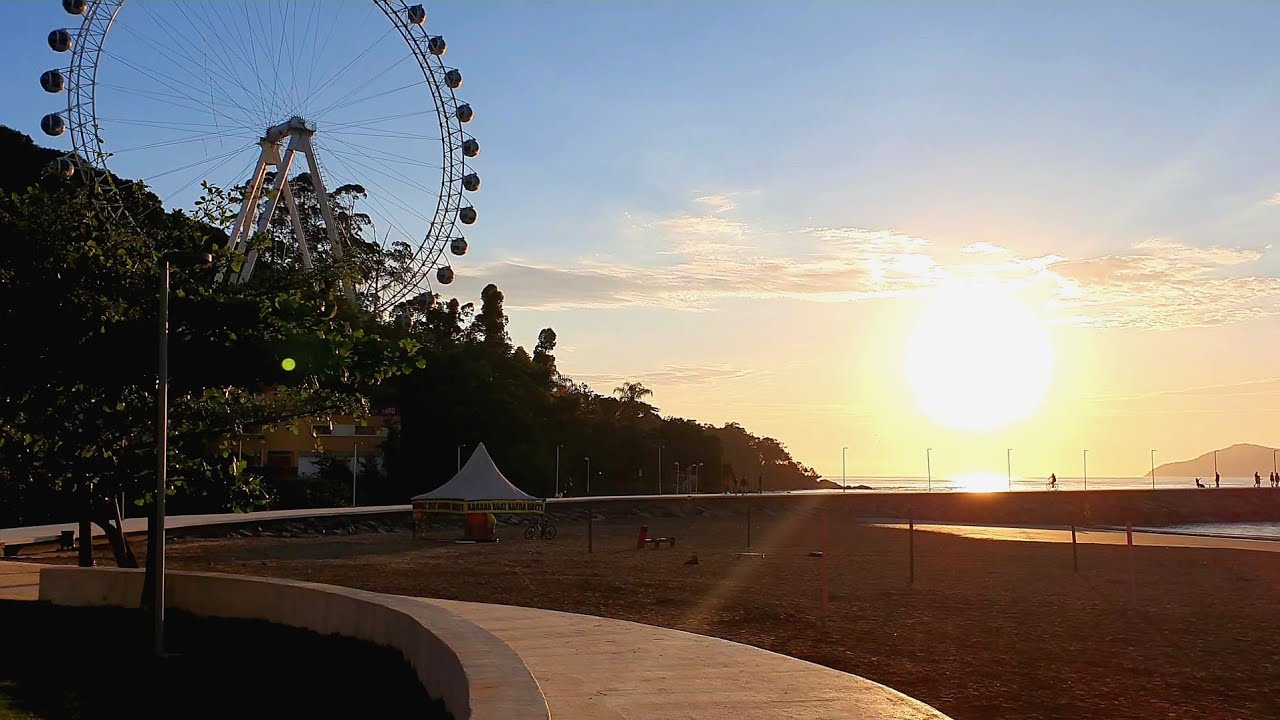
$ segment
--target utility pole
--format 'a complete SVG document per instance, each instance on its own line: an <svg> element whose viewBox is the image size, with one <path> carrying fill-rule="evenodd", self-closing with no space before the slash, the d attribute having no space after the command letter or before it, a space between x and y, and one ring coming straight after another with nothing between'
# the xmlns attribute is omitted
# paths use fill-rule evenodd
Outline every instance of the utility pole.
<svg viewBox="0 0 1280 720"><path fill-rule="evenodd" d="M1087 490L1087 460L1088 448L1083 451L1083 471L1084 489Z"/></svg>
<svg viewBox="0 0 1280 720"><path fill-rule="evenodd" d="M1011 468L1011 453L1012 449L1008 448L1006 456L1007 460L1007 468L1008 488L1011 492L1012 489Z"/></svg>
<svg viewBox="0 0 1280 720"><path fill-rule="evenodd" d="M353 476L352 499L352 508L356 507L357 503L357 496L356 492L358 473L358 441L353 441L353 447L352 470Z"/></svg>
<svg viewBox="0 0 1280 720"><path fill-rule="evenodd" d="M586 486L585 490L587 495L590 496L590 481L591 477L590 472L590 457L585 457L584 459L586 463Z"/></svg>
<svg viewBox="0 0 1280 720"><path fill-rule="evenodd" d="M1151 455L1151 466L1152 488L1154 491L1156 488L1156 480L1155 467L1154 460L1156 451L1157 450L1153 449L1150 451Z"/></svg>
<svg viewBox="0 0 1280 720"><path fill-rule="evenodd" d="M842 447L842 492L847 491L846 457L846 452L849 447Z"/></svg>
<svg viewBox="0 0 1280 720"><path fill-rule="evenodd" d="M661 478L662 474L662 450L666 446L659 444L658 449L658 461L657 484L657 494L662 495L662 482Z"/></svg>
<svg viewBox="0 0 1280 720"><path fill-rule="evenodd" d="M927 473L927 491L931 491L931 448L927 448L926 451Z"/></svg>
<svg viewBox="0 0 1280 720"><path fill-rule="evenodd" d="M564 446L560 444L557 444L556 449L555 481L555 494L558 498L560 493L559 488L560 462L560 451Z"/></svg>

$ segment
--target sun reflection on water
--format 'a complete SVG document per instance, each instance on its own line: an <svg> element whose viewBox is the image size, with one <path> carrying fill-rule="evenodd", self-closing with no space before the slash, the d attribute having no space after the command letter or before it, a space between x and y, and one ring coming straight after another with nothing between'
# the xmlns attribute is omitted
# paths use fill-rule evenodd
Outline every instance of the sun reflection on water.
<svg viewBox="0 0 1280 720"><path fill-rule="evenodd" d="M963 492L1001 492L1009 489L1009 482L1007 477L991 473L981 472L975 472L951 477L950 481L955 490Z"/></svg>

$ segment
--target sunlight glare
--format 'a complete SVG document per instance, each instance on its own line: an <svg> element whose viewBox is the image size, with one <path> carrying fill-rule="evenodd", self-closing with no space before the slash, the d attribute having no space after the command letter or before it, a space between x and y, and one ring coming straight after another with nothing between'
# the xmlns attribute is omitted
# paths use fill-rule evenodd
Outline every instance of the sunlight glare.
<svg viewBox="0 0 1280 720"><path fill-rule="evenodd" d="M1031 415L1042 403L1049 386L1052 371L1053 349L1043 322L1027 306L997 288L965 284L942 291L934 304L922 313L909 340L905 374L920 409L940 424L963 430L984 431L1002 427Z"/></svg>

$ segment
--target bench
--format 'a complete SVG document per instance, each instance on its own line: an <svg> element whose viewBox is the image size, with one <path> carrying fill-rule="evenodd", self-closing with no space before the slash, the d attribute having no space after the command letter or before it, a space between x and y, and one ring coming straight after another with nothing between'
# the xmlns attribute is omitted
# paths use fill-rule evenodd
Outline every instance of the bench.
<svg viewBox="0 0 1280 720"><path fill-rule="evenodd" d="M23 548L34 545L50 544L55 542L62 543L62 536L58 535L48 535L46 536L36 536L24 538L14 542L5 543L0 541L0 549L2 549L4 557L14 557L18 555ZM75 549L73 544L70 549Z"/></svg>
<svg viewBox="0 0 1280 720"><path fill-rule="evenodd" d="M660 548L664 543L674 549L676 542L676 537L655 537L653 538L645 538L642 543L646 546L650 546L656 549Z"/></svg>

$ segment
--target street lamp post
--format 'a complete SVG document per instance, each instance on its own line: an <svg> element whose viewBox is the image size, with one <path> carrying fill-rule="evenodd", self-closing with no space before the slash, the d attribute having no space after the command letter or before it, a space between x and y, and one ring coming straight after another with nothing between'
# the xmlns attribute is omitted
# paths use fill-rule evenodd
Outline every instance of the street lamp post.
<svg viewBox="0 0 1280 720"><path fill-rule="evenodd" d="M157 656L164 655L165 587L165 504L167 489L168 388L169 384L168 362L169 306L171 261L180 259L192 266L207 265L213 260L210 254L169 253L162 257L159 284L157 409L156 452L157 480L154 507L154 526L148 534L149 553L148 562L153 572L153 646Z"/></svg>
<svg viewBox="0 0 1280 720"><path fill-rule="evenodd" d="M927 473L927 491L931 491L931 479L932 475L931 470L931 448L927 448L926 451Z"/></svg>
<svg viewBox="0 0 1280 720"><path fill-rule="evenodd" d="M560 450L565 446L561 444L557 444L556 449L555 481L555 496L559 497L560 493L559 488L560 462Z"/></svg>
<svg viewBox="0 0 1280 720"><path fill-rule="evenodd" d="M1087 460L1088 448L1083 451L1083 471L1084 489L1087 490Z"/></svg>
<svg viewBox="0 0 1280 720"><path fill-rule="evenodd" d="M584 459L586 463L586 486L585 491L588 496L590 495L590 481L591 477L590 470L590 457L585 457Z"/></svg>
<svg viewBox="0 0 1280 720"><path fill-rule="evenodd" d="M357 503L357 495L358 459L358 441L353 441L353 447L352 470L353 476L352 499L352 507L356 507Z"/></svg>
<svg viewBox="0 0 1280 720"><path fill-rule="evenodd" d="M1011 491L1012 490L1011 467L1011 453L1012 449L1008 448L1006 453L1007 467L1008 489Z"/></svg>
<svg viewBox="0 0 1280 720"><path fill-rule="evenodd" d="M674 492L679 495L680 491L680 464L677 460L673 463L675 470L674 487Z"/></svg>
<svg viewBox="0 0 1280 720"><path fill-rule="evenodd" d="M1277 457L1276 457L1278 450L1273 448L1273 472L1280 472L1280 468L1277 468Z"/></svg>
<svg viewBox="0 0 1280 720"><path fill-rule="evenodd" d="M847 446L842 448L842 493L847 489L846 460L846 452L848 448Z"/></svg>
<svg viewBox="0 0 1280 720"><path fill-rule="evenodd" d="M1151 466L1152 488L1153 490L1156 489L1156 480L1155 467L1154 460L1156 451L1157 450L1153 449L1150 451L1151 455Z"/></svg>
<svg viewBox="0 0 1280 720"><path fill-rule="evenodd" d="M457 445L457 471L460 472L461 466L461 452L463 445Z"/></svg>
<svg viewBox="0 0 1280 720"><path fill-rule="evenodd" d="M658 461L657 484L657 494L662 495L662 478L661 480L662 472L662 451L665 446L660 444L658 447Z"/></svg>

